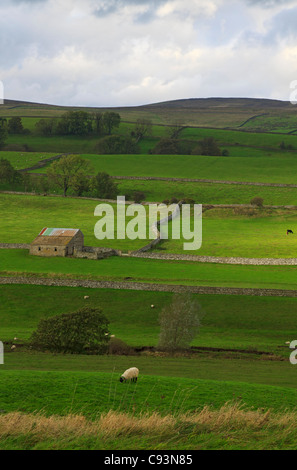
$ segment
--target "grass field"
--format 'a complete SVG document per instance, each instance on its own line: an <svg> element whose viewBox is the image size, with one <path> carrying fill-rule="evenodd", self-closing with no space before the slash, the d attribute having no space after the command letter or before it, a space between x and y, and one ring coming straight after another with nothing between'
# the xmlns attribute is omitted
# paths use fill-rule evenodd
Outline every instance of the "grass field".
<svg viewBox="0 0 297 470"><path fill-rule="evenodd" d="M91 162L95 174L99 171L104 171L113 176L147 176L171 178L178 178L205 179L223 181L254 182L273 183L296 184L295 174L297 166L297 159L293 156L283 156L282 158L266 157L259 157L255 158L245 157L220 157L185 155L99 155L82 154L82 156ZM38 173L46 171L46 168L37 171Z"/></svg>
<svg viewBox="0 0 297 470"><path fill-rule="evenodd" d="M241 405L235 402L226 404L219 409L207 406L190 414L186 413L160 415L160 413L145 413L140 416L119 411L104 413L91 420L81 415L52 416L47 417L40 413L34 414L27 414L15 412L9 413L0 418L1 450L75 450L80 449L117 451L119 449L132 451L136 449L158 451L152 455L146 454L151 464L159 464L163 462L183 465L193 463L193 451L197 450L295 450L297 439L294 424L296 420L296 412L284 412L272 413L263 409L251 410L244 409ZM112 459L103 452L100 456L106 465ZM189 451L180 455L172 455L168 450ZM167 451L164 456L160 455L160 450ZM120 457L115 453L116 458L128 459L126 457ZM146 456L141 453L141 458Z"/></svg>
<svg viewBox="0 0 297 470"><path fill-rule="evenodd" d="M182 143L186 144L190 144L193 149L203 138L214 137L222 149L227 149L231 157L274 157L281 158L286 155L294 155L294 151L297 147L297 137L294 133L285 135L282 127L279 134L275 133L267 132L263 128L261 132L246 132L250 127L244 127L240 130L216 129L212 126L209 128L202 127L197 121L192 128L184 124L185 128L180 132L178 136ZM58 153L67 152L93 154L96 150L96 145L102 136L61 136L57 135L49 137L38 135L35 128L38 117L24 117L22 121L25 128L30 130L30 135L9 135L6 144L7 150L28 149L36 152L45 150ZM138 142L141 154L146 155L150 153L161 138L168 137L170 133L170 128L168 128L168 120L162 124L154 123L152 127L152 132L151 136L146 136ZM128 122L123 119L118 129L113 130L113 134L120 134L126 136L130 136L135 126L133 119ZM280 146L283 142L286 146L290 146L291 150L281 150ZM247 125L256 121L252 120ZM288 132L292 131L291 127Z"/></svg>
<svg viewBox="0 0 297 470"><path fill-rule="evenodd" d="M0 238L1 242L22 243L29 243L39 234L43 227L58 227L80 228L84 234L86 246L104 246L114 248L125 251L131 250L135 250L147 244L149 240L131 240L127 239L123 240L97 240L94 234L94 229L96 222L101 218L93 215L96 207L101 202L94 200L85 200L77 198L69 198L53 197L12 195L0 194L0 206L2 213L2 221L0 229ZM116 220L117 213L115 204L113 205L115 216L115 231L117 227ZM18 230L15 230L16 219L18 222ZM130 221L132 217L127 217L126 222ZM149 226L147 226L147 234L149 234ZM32 213L34 216L32 220Z"/></svg>
<svg viewBox="0 0 297 470"><path fill-rule="evenodd" d="M87 290L88 300L83 300L87 289L81 288L17 285L0 285L1 303L1 314L0 337L3 341L12 341L14 337L19 338L18 344L28 340L41 318L46 318L60 313L74 311L87 305L93 307L101 307L109 320L111 333L133 347L157 346L159 334L159 315L163 307L172 301L172 293L136 291L131 296L131 291L102 289ZM244 350L252 354L246 356L245 360L253 356L253 352L261 351L288 358L288 348L285 343L291 339L295 330L295 316L297 299L293 298L211 295L192 294L201 306L201 315L202 329L192 345L203 347ZM189 369L184 377L191 377L191 366L189 362ZM30 368L28 360L21 367ZM216 358L216 353L214 351L209 363ZM205 369L203 378L207 378L207 367ZM15 367L22 365L17 361ZM231 355L235 360L238 355ZM9 360L15 356L8 355ZM182 367L180 373L185 374ZM52 361L48 367L53 367ZM153 310L151 304L156 305Z"/></svg>
<svg viewBox="0 0 297 470"><path fill-rule="evenodd" d="M227 402L240 397L247 407L285 409L294 409L296 405L297 391L292 387L281 387L230 381L223 381L196 379L182 379L178 377L167 377L142 375L135 387L122 385L118 381L121 372L114 373L94 372L50 371L3 371L4 379L1 384L1 407L7 411L17 411L29 412L42 411L49 415L53 414L64 415L70 413L81 413L87 416L95 416L99 413L117 409L125 411L149 412L156 411L165 413L195 410L207 405L222 406ZM284 394L286 399L284 404Z"/></svg>
<svg viewBox="0 0 297 470"><path fill-rule="evenodd" d="M276 132L287 133L291 132L296 131L297 127L296 116L294 112L290 115L282 116L283 115L277 116L269 115L260 116L256 117L242 126L242 129L259 131L262 132Z"/></svg>
<svg viewBox="0 0 297 470"><path fill-rule="evenodd" d="M297 257L295 235L287 236L285 231L289 228L297 233L297 214L296 210L274 209L255 209L247 213L238 214L232 209L214 209L206 211L203 215L203 237L201 250L193 252L189 251L185 253L211 256L233 256L257 258L261 257L274 258L292 258ZM2 221L0 229L0 242L5 243L30 243L44 227L59 227L80 228L85 235L85 246L103 246L126 251L134 251L147 244L149 238L145 240L137 239L131 241L127 238L123 240L113 239L97 240L94 234L95 223L101 218L94 216L94 211L99 201L70 198L14 195L0 194L0 206L2 217ZM157 249L171 253L184 253L183 247L184 239L179 240L163 240ZM149 237L149 224L147 219L147 236ZM14 229L16 219L18 223L18 230ZM113 206L115 215L117 214L116 206ZM127 224L132 218L127 217ZM191 229L193 232L193 220Z"/></svg>
<svg viewBox="0 0 297 470"><path fill-rule="evenodd" d="M127 279L132 282L138 282L195 286L210 286L279 289L296 289L297 277L296 268L292 266L260 266L213 264L185 261L175 261L114 257L99 261L70 258L46 258L28 255L28 250L13 250L1 249L0 256L1 276L7 275L11 276L22 275L30 277L39 277L81 279L107 280L116 281Z"/></svg>
<svg viewBox="0 0 297 470"><path fill-rule="evenodd" d="M297 188L285 187L250 186L248 185L234 185L210 183L196 183L169 181L147 180L123 180L117 180L119 192L128 196L129 200L136 190L145 193L145 201L160 201L169 200L174 197L181 201L187 197L193 199L196 203L209 204L249 204L252 199L256 196L263 198L265 205L297 205Z"/></svg>
<svg viewBox="0 0 297 470"><path fill-rule="evenodd" d="M194 254L210 256L235 256L251 258L296 258L297 254L296 239L294 233L291 237L286 234L287 228L293 227L294 232L297 222L297 213L295 210L273 209L239 209L239 215L236 209L220 209L207 210L203 215L202 226L203 224L203 234L202 247ZM156 247L156 250L164 250L164 252L183 253L183 249L184 239L174 240L172 238L168 240L163 240L161 244ZM192 217L191 222L191 231L194 232L194 222ZM179 233L183 233L182 225Z"/></svg>
<svg viewBox="0 0 297 470"><path fill-rule="evenodd" d="M15 152L9 151L11 152L0 151L0 158L9 160L13 167L17 170L30 167L36 164L40 161L51 157L57 154L54 153L40 152Z"/></svg>
<svg viewBox="0 0 297 470"><path fill-rule="evenodd" d="M226 352L201 353L197 355L166 357L156 355L118 356L82 356L49 354L25 351L20 346L12 353L8 346L5 355L5 364L1 366L0 409L6 411L1 418L1 449L10 448L75 448L122 449L157 448L163 449L176 448L201 448L255 447L260 437L260 448L294 446L292 428L285 434L281 444L277 441L288 417L288 412L296 409L296 385L295 370L288 360L288 351L285 341L292 338L295 325L294 313L297 299L264 298L197 295L204 312L201 332L195 344L229 348L246 348L246 354ZM87 290L80 288L62 288L38 286L0 286L1 314L0 337L9 339L16 334L20 339L15 344L22 343L36 326L40 318L85 305L84 295ZM89 306L101 306L111 322L111 331L132 345L141 337L143 344L156 340L158 333L157 317L162 307L170 301L172 294L152 292L135 292L133 296L127 291L89 290ZM220 429L205 421L205 410L203 428L186 426L181 436L175 442L172 426L160 435L155 416L175 418L179 424L185 419L193 419L208 405L215 413L226 413L225 423L234 423L228 432L221 422ZM66 424L52 428L59 416L65 416L68 423L76 419L69 416L79 414L94 423L104 413L110 413L115 412L113 429L94 440L83 427L82 417L75 429L84 429L84 438L70 434L65 440L64 432ZM246 414L239 419L253 419L249 410L261 409L261 414L270 409L282 414L281 421L274 439L269 428L260 426L263 420L258 416L259 423L243 437L237 425L241 407ZM141 370L137 385L118 383L119 375L133 363ZM120 430L126 420L141 419L137 427L126 429L124 438ZM52 419L43 424L44 433L39 433L36 412ZM154 426L142 428L144 413L148 413ZM235 406L227 412L220 409L227 402L236 402ZM28 427L29 413L34 413L35 427ZM257 355L257 350L267 350L267 357ZM155 303L156 309L150 309L151 301ZM22 413L13 417L12 412ZM137 429L142 433L140 440Z"/></svg>

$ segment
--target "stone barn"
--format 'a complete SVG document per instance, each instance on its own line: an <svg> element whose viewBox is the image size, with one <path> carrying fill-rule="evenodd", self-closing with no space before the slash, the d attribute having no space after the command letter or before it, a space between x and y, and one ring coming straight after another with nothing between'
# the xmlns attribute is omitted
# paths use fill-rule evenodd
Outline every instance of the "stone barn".
<svg viewBox="0 0 297 470"><path fill-rule="evenodd" d="M32 255L52 257L55 256L65 257L74 255L74 250L79 251L83 251L84 243L84 238L83 234L79 229L55 228L43 228L43 229L30 246L30 254Z"/></svg>

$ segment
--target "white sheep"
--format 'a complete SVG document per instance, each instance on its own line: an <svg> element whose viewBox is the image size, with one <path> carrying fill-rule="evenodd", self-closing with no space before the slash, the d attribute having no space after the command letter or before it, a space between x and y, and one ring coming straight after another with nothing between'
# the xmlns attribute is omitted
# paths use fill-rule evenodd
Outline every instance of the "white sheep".
<svg viewBox="0 0 297 470"><path fill-rule="evenodd" d="M89 296L84 296L85 301L87 299L89 299Z"/></svg>
<svg viewBox="0 0 297 470"><path fill-rule="evenodd" d="M120 382L123 382L129 380L133 382L137 382L138 375L140 370L135 367L133 367L128 369L122 374L122 375L120 378Z"/></svg>

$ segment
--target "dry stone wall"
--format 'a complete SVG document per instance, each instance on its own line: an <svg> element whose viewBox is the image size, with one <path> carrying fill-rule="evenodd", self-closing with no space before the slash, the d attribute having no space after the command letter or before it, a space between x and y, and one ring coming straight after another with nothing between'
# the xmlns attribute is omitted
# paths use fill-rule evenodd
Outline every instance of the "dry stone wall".
<svg viewBox="0 0 297 470"><path fill-rule="evenodd" d="M177 285L155 284L132 282L110 281L97 281L73 279L74 280L64 279L32 278L25 277L0 277L0 284L5 285L17 284L38 285L62 287L81 287L93 289L101 288L130 290L135 291L153 291L179 293L183 293L187 292L199 294L233 295L260 296L287 297L297 297L297 290L265 289L216 287L202 286L187 286Z"/></svg>

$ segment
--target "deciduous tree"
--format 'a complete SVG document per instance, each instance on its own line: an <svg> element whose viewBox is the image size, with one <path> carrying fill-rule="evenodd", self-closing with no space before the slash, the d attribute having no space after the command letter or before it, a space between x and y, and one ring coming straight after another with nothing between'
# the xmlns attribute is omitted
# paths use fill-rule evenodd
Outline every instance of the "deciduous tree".
<svg viewBox="0 0 297 470"><path fill-rule="evenodd" d="M40 320L37 329L31 336L31 346L37 349L53 351L53 352L72 353L80 354L90 352L97 352L98 354L106 352L110 338L108 326L109 322L100 308L94 308L86 307L71 313L61 314L45 319Z"/></svg>
<svg viewBox="0 0 297 470"><path fill-rule="evenodd" d="M69 188L73 188L77 182L78 175L82 178L82 175L87 175L87 172L91 170L89 162L81 157L77 155L68 155L62 157L58 160L54 161L50 166L47 171L48 178L63 190L64 197L66 197Z"/></svg>
<svg viewBox="0 0 297 470"><path fill-rule="evenodd" d="M200 304L192 298L190 294L175 294L170 305L166 306L162 311L159 318L160 328L160 333L158 346L160 349L167 350L171 352L189 348L191 343L199 332L200 325L201 309Z"/></svg>

